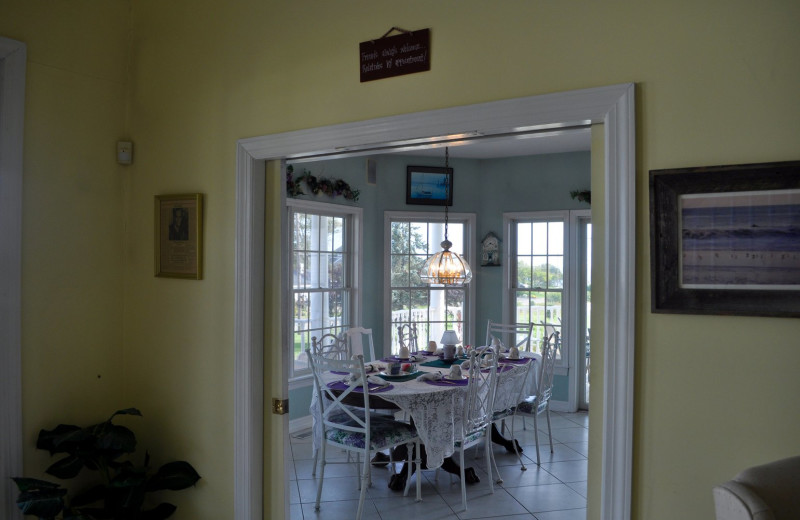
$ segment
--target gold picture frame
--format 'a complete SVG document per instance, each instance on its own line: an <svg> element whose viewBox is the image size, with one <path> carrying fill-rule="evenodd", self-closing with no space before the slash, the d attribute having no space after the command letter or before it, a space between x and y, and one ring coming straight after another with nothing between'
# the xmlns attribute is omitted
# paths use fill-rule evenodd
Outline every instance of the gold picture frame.
<svg viewBox="0 0 800 520"><path fill-rule="evenodd" d="M199 193L155 196L155 277L163 277L202 280L203 256L203 195Z"/></svg>

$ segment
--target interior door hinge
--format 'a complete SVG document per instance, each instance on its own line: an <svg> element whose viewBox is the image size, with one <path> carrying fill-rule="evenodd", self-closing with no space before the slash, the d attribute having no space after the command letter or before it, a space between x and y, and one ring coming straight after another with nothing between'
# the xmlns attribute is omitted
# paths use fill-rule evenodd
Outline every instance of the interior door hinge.
<svg viewBox="0 0 800 520"><path fill-rule="evenodd" d="M289 400L285 399L273 398L272 401L272 408L273 414L280 415L287 414L289 410Z"/></svg>

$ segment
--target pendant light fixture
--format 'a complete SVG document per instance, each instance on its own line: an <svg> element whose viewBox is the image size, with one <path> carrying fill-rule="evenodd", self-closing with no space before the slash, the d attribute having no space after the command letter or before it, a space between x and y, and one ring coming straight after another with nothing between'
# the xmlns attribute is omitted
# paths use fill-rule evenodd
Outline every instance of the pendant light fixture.
<svg viewBox="0 0 800 520"><path fill-rule="evenodd" d="M456 253L450 251L452 244L448 239L448 224L449 178L449 151L446 146L445 179L445 218L444 239L440 244L443 250L428 258L419 272L421 279L424 283L451 286L461 286L470 282L472 278L472 272L466 260Z"/></svg>

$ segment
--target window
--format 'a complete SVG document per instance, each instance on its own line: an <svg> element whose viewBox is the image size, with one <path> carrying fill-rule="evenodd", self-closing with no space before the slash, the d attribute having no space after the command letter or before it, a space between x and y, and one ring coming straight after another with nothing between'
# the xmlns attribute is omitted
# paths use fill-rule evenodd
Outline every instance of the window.
<svg viewBox="0 0 800 520"><path fill-rule="evenodd" d="M512 321L533 323L532 344L538 346L543 338L554 330L562 334L562 316L565 309L565 214L559 213L526 218L520 215L511 221L511 250L509 257L511 264L510 273Z"/></svg>
<svg viewBox="0 0 800 520"><path fill-rule="evenodd" d="M384 344L390 345L390 352L397 352L399 347L397 326L408 323L416 324L418 341L420 348L431 339L439 343L445 329L453 329L465 345L472 341L472 284L462 287L448 287L424 284L420 279L418 272L428 257L441 250L440 244L444 238L444 215L440 213L413 213L387 212L385 219L386 240L385 245L386 269L385 293L387 297L384 330ZM451 250L465 257L470 266L475 266L471 245L474 241L474 215L449 215L448 238L453 244Z"/></svg>
<svg viewBox="0 0 800 520"><path fill-rule="evenodd" d="M289 231L291 245L288 262L291 267L291 309L289 326L291 342L290 348L292 361L290 379L311 375L305 349L311 347L311 338L328 333L339 334L354 324L359 302L356 279L359 245L361 208L303 201L287 200Z"/></svg>

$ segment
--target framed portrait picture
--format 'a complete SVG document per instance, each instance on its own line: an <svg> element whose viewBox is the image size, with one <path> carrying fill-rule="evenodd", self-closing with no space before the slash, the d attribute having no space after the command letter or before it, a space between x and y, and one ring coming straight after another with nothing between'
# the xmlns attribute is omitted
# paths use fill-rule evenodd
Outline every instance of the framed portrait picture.
<svg viewBox="0 0 800 520"><path fill-rule="evenodd" d="M653 312L674 313L799 317L800 313L800 161L720 166L650 171L651 308Z"/></svg>
<svg viewBox="0 0 800 520"><path fill-rule="evenodd" d="M164 195L155 195L155 276L194 279L202 279L203 249L203 194L194 194Z"/></svg>
<svg viewBox="0 0 800 520"><path fill-rule="evenodd" d="M453 198L453 169L441 167L407 166L407 195L406 204L451 206Z"/></svg>

